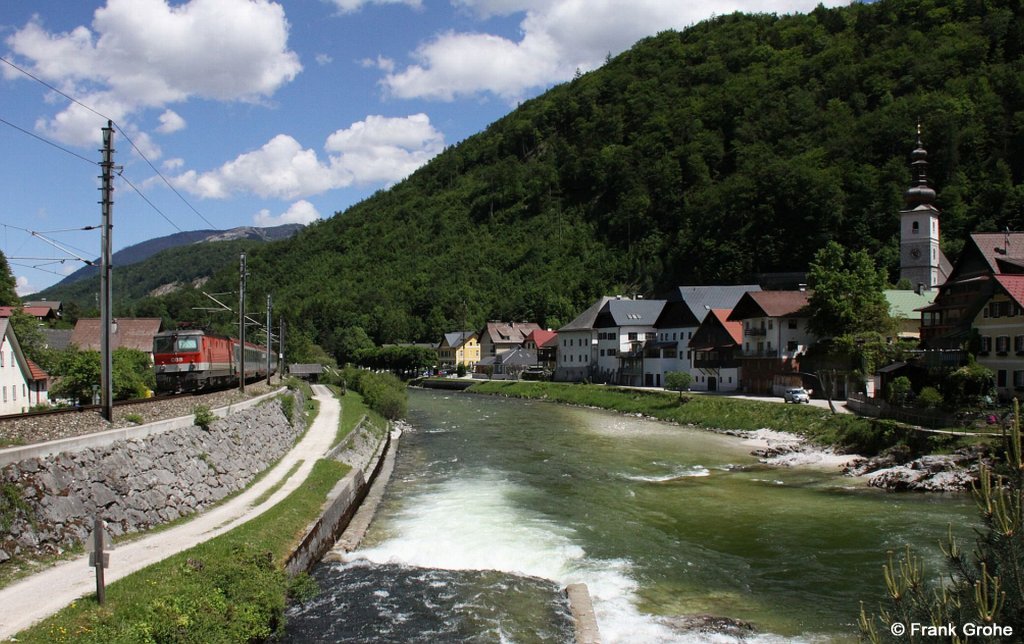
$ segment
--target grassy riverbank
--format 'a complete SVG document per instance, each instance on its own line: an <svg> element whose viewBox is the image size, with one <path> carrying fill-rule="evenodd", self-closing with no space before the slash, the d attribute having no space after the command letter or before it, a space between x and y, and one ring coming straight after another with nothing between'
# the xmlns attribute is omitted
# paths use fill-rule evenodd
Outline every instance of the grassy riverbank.
<svg viewBox="0 0 1024 644"><path fill-rule="evenodd" d="M957 438L923 433L891 421L864 418L849 414L833 414L828 410L816 407L730 398L725 396L680 394L661 390L620 388L614 386L522 381L480 381L467 390L472 393L534 399L602 408L629 414L640 414L662 420L712 429L751 430L766 428L798 434L821 445L834 446L841 450L870 456L894 445L905 443L912 451L921 453L947 450L961 443Z"/></svg>
<svg viewBox="0 0 1024 644"><path fill-rule="evenodd" d="M350 468L336 461L319 460L305 483L280 503L258 517L225 534L166 559L107 586L105 606L99 606L91 594L17 636L20 642L228 642L261 640L282 629L287 599L307 593L312 585L307 576L289 579L282 566L307 528L318 517L328 493ZM362 416L368 413L373 424L387 425L381 417L368 410L358 394L350 393L343 400L343 414L339 424L339 436L347 435ZM116 563L117 550L111 556Z"/></svg>

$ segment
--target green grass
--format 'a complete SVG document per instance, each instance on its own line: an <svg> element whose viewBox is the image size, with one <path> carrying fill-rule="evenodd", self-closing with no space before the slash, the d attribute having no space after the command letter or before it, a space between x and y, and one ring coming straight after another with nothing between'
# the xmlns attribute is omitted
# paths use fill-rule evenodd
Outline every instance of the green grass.
<svg viewBox="0 0 1024 644"><path fill-rule="evenodd" d="M99 606L93 595L73 603L55 615L18 635L20 642L194 642L198 643L260 641L281 630L290 589L308 584L305 580L291 581L283 571L283 563L303 535L308 525L318 517L326 494L350 469L339 462L318 460L308 480L282 502L255 519L227 533L108 585L105 606Z"/></svg>
<svg viewBox="0 0 1024 644"><path fill-rule="evenodd" d="M858 417L852 414L834 414L822 408L706 395L684 395L681 403L679 393L652 389L648 390L621 388L611 386L542 382L527 382L483 381L472 386L468 392L543 400L602 408L625 413L637 413L667 421L712 429L739 430L754 430L766 428L798 434L818 444L835 446L841 450L871 456L893 445L906 444L913 453L926 453L936 450L949 450L977 439L950 437L939 437L890 421Z"/></svg>
<svg viewBox="0 0 1024 644"><path fill-rule="evenodd" d="M290 479L301 466L304 462L304 460L299 460L294 464L281 480L274 484L252 502L251 506L258 506L262 504L268 499Z"/></svg>
<svg viewBox="0 0 1024 644"><path fill-rule="evenodd" d="M326 495L351 468L339 462L319 460L305 483L279 504L234 530L108 585L105 606L98 606L94 595L75 602L58 613L18 635L19 642L241 642L263 640L282 630L286 603L291 596L309 595L311 582L305 574L289 580L282 566L309 526L319 515ZM343 410L350 410L339 423L339 435L347 435L366 411L357 393L351 391L345 396ZM369 411L372 424L387 422Z"/></svg>

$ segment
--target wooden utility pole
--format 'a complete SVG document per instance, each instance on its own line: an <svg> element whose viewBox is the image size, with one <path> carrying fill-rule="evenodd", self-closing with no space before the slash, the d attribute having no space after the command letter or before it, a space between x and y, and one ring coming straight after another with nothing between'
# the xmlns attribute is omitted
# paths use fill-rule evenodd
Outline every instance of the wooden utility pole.
<svg viewBox="0 0 1024 644"><path fill-rule="evenodd" d="M101 239L100 294L101 396L101 412L104 420L113 421L112 407L113 403L112 392L112 353L111 348L112 318L111 277L112 273L111 258L111 245L113 194L113 150L112 146L113 132L112 121L108 120L107 126L102 129L103 137L102 162L101 208L102 212Z"/></svg>
<svg viewBox="0 0 1024 644"><path fill-rule="evenodd" d="M245 316L245 294L246 272L246 257L245 253L241 253L240 257L239 320L239 364L240 368L239 373L239 388L241 393L245 392Z"/></svg>

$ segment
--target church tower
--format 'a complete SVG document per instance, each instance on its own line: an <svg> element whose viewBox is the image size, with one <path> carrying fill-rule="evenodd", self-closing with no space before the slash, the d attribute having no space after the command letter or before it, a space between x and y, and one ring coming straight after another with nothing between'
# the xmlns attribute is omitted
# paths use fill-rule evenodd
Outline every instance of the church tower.
<svg viewBox="0 0 1024 644"><path fill-rule="evenodd" d="M912 184L904 193L905 205L900 214L900 279L908 279L915 290L920 286L927 289L936 288L944 282L942 263L943 256L939 244L939 209L935 206L936 192L928 185L927 172L927 151L922 147L920 126L918 126L917 148L911 153Z"/></svg>

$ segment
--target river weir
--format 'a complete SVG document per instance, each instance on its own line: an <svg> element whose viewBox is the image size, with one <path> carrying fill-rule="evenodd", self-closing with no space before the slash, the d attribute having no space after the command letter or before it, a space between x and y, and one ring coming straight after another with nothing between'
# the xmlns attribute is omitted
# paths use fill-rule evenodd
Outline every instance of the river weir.
<svg viewBox="0 0 1024 644"><path fill-rule="evenodd" d="M933 577L943 572L938 542L949 526L969 544L976 519L974 501L967 495L898 495L873 489L829 466L774 467L760 463L741 438L607 412L545 403L441 392L410 391L410 429L403 434L391 482L362 544L341 562L324 562L313 572L322 589L317 599L289 611L286 641L356 642L393 641L572 642L573 627L564 587L583 582L590 590L602 642L729 642L854 641L860 600L872 607L884 590L881 568L889 552L911 544Z"/></svg>

